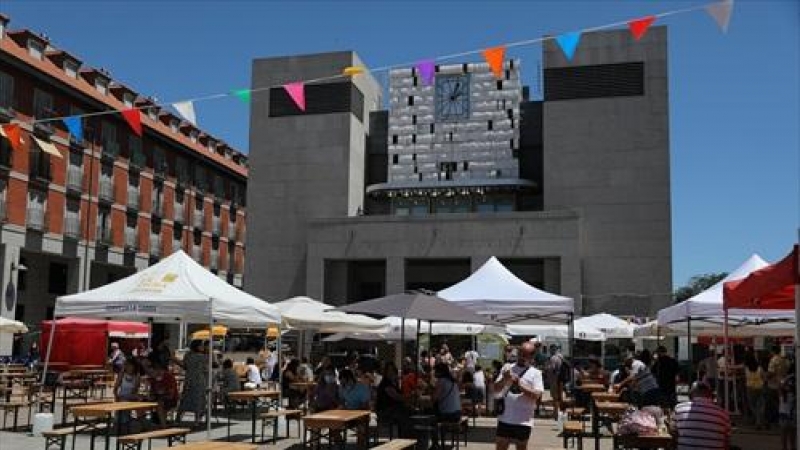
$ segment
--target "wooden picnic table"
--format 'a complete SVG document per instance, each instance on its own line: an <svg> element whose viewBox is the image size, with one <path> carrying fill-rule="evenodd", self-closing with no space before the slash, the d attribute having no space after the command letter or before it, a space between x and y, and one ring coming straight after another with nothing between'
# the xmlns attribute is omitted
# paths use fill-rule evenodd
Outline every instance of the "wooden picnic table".
<svg viewBox="0 0 800 450"><path fill-rule="evenodd" d="M620 397L620 393L598 392L594 392L590 394L593 401L598 402L615 402L619 401Z"/></svg>
<svg viewBox="0 0 800 450"><path fill-rule="evenodd" d="M196 442L191 442L175 447L163 447L166 448L185 450L256 450L258 446L254 444L211 441L200 441Z"/></svg>
<svg viewBox="0 0 800 450"><path fill-rule="evenodd" d="M616 450L621 449L633 448L638 449L665 449L670 450L676 447L676 442L675 437L667 433L661 433L654 435L623 435L615 434L613 438L613 444L612 448Z"/></svg>
<svg viewBox="0 0 800 450"><path fill-rule="evenodd" d="M577 386L578 389L586 393L605 392L607 391L607 387L602 384L591 383L581 384L581 385Z"/></svg>
<svg viewBox="0 0 800 450"><path fill-rule="evenodd" d="M303 418L304 425L303 442L304 448L309 442L306 436L310 433L311 437L310 442L315 443L319 446L323 437L326 437L330 443L332 431L344 430L354 428L357 432L357 441L360 447L366 448L368 440L367 437L371 411L367 410L352 410L336 409L310 415ZM344 448L345 440L344 437L340 443L340 447ZM323 432L326 428L328 432L326 436Z"/></svg>
<svg viewBox="0 0 800 450"><path fill-rule="evenodd" d="M277 407L278 405L274 402L280 398L280 391L274 390L256 389L258 390L234 391L227 394L228 401L247 401L250 403L251 411L251 418L252 424L251 428L252 438L252 442L256 443L257 403L259 399L268 399ZM230 412L228 415L228 439L230 436Z"/></svg>
<svg viewBox="0 0 800 450"><path fill-rule="evenodd" d="M75 420L72 447L75 448L75 438L79 425L86 425L90 430L96 426L98 422L98 418L101 423L104 419L106 423L105 444L105 449L109 450L110 446L110 438L116 414L122 411L151 411L157 408L158 404L153 402L111 402L105 403L73 406L71 410ZM94 421L90 420L80 423L83 418L94 419Z"/></svg>
<svg viewBox="0 0 800 450"><path fill-rule="evenodd" d="M601 416L606 417L613 421L617 421L631 406L630 404L622 402L614 402L593 400L591 405L592 407L592 434L595 439L595 450L599 450L600 435L599 424L599 420Z"/></svg>

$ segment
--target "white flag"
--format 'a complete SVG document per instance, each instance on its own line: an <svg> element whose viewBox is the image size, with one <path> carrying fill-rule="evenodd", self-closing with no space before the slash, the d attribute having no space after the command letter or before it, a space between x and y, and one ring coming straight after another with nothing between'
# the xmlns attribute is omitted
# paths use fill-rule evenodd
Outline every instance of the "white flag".
<svg viewBox="0 0 800 450"><path fill-rule="evenodd" d="M723 33L727 32L728 27L733 8L734 0L725 0L706 6L706 10L712 17L721 29Z"/></svg>
<svg viewBox="0 0 800 450"><path fill-rule="evenodd" d="M189 101L185 101L183 102L173 103L172 105L176 110L183 118L191 123L196 126L196 117L194 109L193 102Z"/></svg>

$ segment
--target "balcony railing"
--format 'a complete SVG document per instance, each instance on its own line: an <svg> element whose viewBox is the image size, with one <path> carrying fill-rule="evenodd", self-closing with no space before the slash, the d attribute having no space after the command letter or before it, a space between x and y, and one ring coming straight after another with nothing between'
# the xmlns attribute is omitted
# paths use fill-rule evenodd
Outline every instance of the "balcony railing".
<svg viewBox="0 0 800 450"><path fill-rule="evenodd" d="M149 251L150 255L155 256L161 256L161 236L152 234L150 236L150 244Z"/></svg>
<svg viewBox="0 0 800 450"><path fill-rule="evenodd" d="M192 223L193 227L197 228L202 229L204 228L203 219L204 219L203 215L203 211L197 211L197 210L193 212L193 221Z"/></svg>
<svg viewBox="0 0 800 450"><path fill-rule="evenodd" d="M151 214L162 216L163 214L163 204L160 198L154 198L151 204Z"/></svg>
<svg viewBox="0 0 800 450"><path fill-rule="evenodd" d="M221 218L217 216L212 216L212 233L216 235L220 235L221 231Z"/></svg>
<svg viewBox="0 0 800 450"><path fill-rule="evenodd" d="M26 224L28 228L36 230L44 230L45 218L45 213L44 209L28 207L27 210Z"/></svg>
<svg viewBox="0 0 800 450"><path fill-rule="evenodd" d="M185 214L185 207L183 203L174 202L174 221L183 223L184 222Z"/></svg>
<svg viewBox="0 0 800 450"><path fill-rule="evenodd" d="M103 200L109 201L113 201L114 197L113 192L113 184L112 180L107 178L105 179L101 178L99 186L99 198Z"/></svg>
<svg viewBox="0 0 800 450"><path fill-rule="evenodd" d="M138 188L132 186L128 186L127 193L127 207L134 209L139 209L139 199L140 193Z"/></svg>
<svg viewBox="0 0 800 450"><path fill-rule="evenodd" d="M192 247L192 258L199 263L203 264L202 263L201 256L202 258L202 250L200 246L196 245Z"/></svg>
<svg viewBox="0 0 800 450"><path fill-rule="evenodd" d="M113 237L111 228L109 226L105 226L100 228L100 230L98 238L101 243L109 245L113 244Z"/></svg>
<svg viewBox="0 0 800 450"><path fill-rule="evenodd" d="M214 250L212 249L210 253L210 257L209 268L212 269L217 269L218 267L218 258L219 260L218 250Z"/></svg>
<svg viewBox="0 0 800 450"><path fill-rule="evenodd" d="M83 173L82 168L78 166L69 165L67 172L67 187L74 190L80 191L83 187L82 183Z"/></svg>
<svg viewBox="0 0 800 450"><path fill-rule="evenodd" d="M6 218L6 201L4 197L5 196L1 197L0 198L0 221L4 221ZM1 191L0 195L2 195Z"/></svg>
<svg viewBox="0 0 800 450"><path fill-rule="evenodd" d="M172 246L172 251L175 252L182 249L182 243L181 239L173 239Z"/></svg>
<svg viewBox="0 0 800 450"><path fill-rule="evenodd" d="M137 229L133 228L126 227L125 232L125 247L134 250L138 250L137 239Z"/></svg>
<svg viewBox="0 0 800 450"><path fill-rule="evenodd" d="M229 240L235 240L236 236L236 222L230 222L229 221L228 226L227 236Z"/></svg>
<svg viewBox="0 0 800 450"><path fill-rule="evenodd" d="M80 221L79 217L69 217L69 216L65 218L64 229L64 235L68 237L75 238L80 238Z"/></svg>

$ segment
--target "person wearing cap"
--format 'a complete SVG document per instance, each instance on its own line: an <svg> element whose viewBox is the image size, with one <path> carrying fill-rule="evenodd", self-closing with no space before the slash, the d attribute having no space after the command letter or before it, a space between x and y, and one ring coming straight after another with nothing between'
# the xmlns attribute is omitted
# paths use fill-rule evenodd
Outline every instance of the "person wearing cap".
<svg viewBox="0 0 800 450"><path fill-rule="evenodd" d="M671 423L672 434L677 436L677 443L676 450L691 450L695 449L714 450L727 450L729 446L731 425L729 413L712 401L712 388L704 382L695 382L690 391L690 401L681 403L676 406Z"/></svg>

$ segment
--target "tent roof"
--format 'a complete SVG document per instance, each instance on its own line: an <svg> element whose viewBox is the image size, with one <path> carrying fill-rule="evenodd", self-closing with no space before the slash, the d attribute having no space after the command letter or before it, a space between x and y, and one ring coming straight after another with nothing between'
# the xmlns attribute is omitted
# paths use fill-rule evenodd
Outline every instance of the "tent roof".
<svg viewBox="0 0 800 450"><path fill-rule="evenodd" d="M13 334L18 333L27 333L28 329L24 323L17 321L13 320L0 316L0 334L5 333Z"/></svg>
<svg viewBox="0 0 800 450"><path fill-rule="evenodd" d="M800 253L796 244L788 256L779 262L753 272L740 281L733 281L724 283L724 298L725 308L737 310L743 308L748 309L782 310L795 310L795 293L796 285L800 283L800 269L798 260Z"/></svg>
<svg viewBox="0 0 800 450"><path fill-rule="evenodd" d="M544 339L551 338L569 339L569 329L568 325L562 324L510 324L506 326L508 333L513 336L537 336ZM576 340L599 341L603 341L607 338L602 331L584 324L580 324L577 321L573 322L574 328L574 336Z"/></svg>
<svg viewBox="0 0 800 450"><path fill-rule="evenodd" d="M633 337L636 326L627 321L607 313L601 313L589 316L582 317L575 320L575 325L584 325L602 331L606 338L629 338Z"/></svg>
<svg viewBox="0 0 800 450"><path fill-rule="evenodd" d="M503 265L496 257L492 256L483 265L464 280L438 293L441 297L466 307L480 314L504 316L525 315L525 316L570 313L574 312L573 299L545 292L527 284L516 276Z"/></svg>
<svg viewBox="0 0 800 450"><path fill-rule="evenodd" d="M658 322L662 325L674 322L685 321L689 319L703 319L708 318L721 320L723 316L723 286L725 282L742 279L754 271L768 265L758 254L754 254L722 280L708 289L681 303L663 309L658 312ZM743 316L742 320L746 320L745 317L763 318L767 317L784 318L786 313L768 313L757 310L738 310L737 314Z"/></svg>
<svg viewBox="0 0 800 450"><path fill-rule="evenodd" d="M123 279L89 291L60 297L56 300L55 317L71 316L112 318L124 318L136 320L149 319L172 322L180 319L192 323L208 323L211 316L216 321L231 325L265 325L271 323L280 323L280 313L276 307L230 285L198 264L183 252L179 250L156 264Z"/></svg>
<svg viewBox="0 0 800 450"><path fill-rule="evenodd" d="M358 313L386 317L403 317L407 319L420 319L435 322L454 322L499 325L498 323L486 317L481 316L470 310L459 305L441 298L434 294L419 292L410 292L390 295L369 300L353 303L336 309L337 310L350 313Z"/></svg>
<svg viewBox="0 0 800 450"><path fill-rule="evenodd" d="M359 314L349 314L334 310L332 306L308 297L300 296L278 302L274 304L280 311L284 325L291 329L308 330L316 330L323 333L354 332L373 332L380 333L386 331L387 325L381 321Z"/></svg>
<svg viewBox="0 0 800 450"><path fill-rule="evenodd" d="M370 341L398 341L403 333L405 340L415 340L418 332L422 334L428 334L429 328L433 335L474 335L482 333L497 334L505 334L506 330L504 326L446 322L439 322L429 323L428 321L412 319L405 319L404 323L400 317L387 317L380 320L386 327L386 331L379 333L358 332L344 333L338 333L322 340L327 341L340 341L344 339L352 339ZM401 323L403 323L404 333L401 332ZM417 329L418 321L421 328Z"/></svg>

